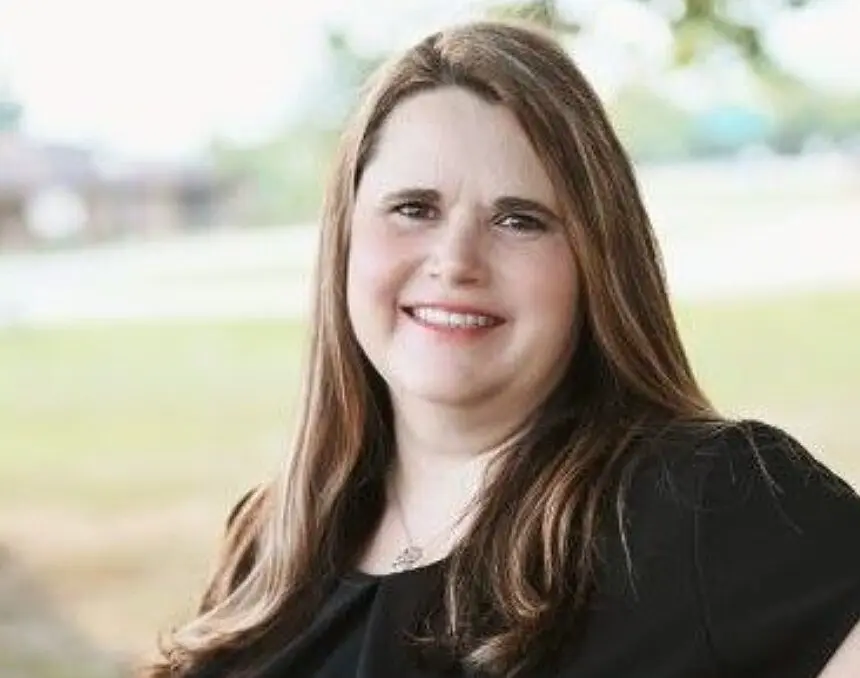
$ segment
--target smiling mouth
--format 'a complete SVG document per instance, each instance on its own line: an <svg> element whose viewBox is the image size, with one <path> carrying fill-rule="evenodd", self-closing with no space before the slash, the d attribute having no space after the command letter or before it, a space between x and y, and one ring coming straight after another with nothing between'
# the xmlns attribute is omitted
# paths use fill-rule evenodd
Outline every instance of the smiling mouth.
<svg viewBox="0 0 860 678"><path fill-rule="evenodd" d="M444 330L468 330L472 331L490 329L502 324L504 320L496 316L481 313L453 311L434 307L422 306L420 307L404 307L403 311L417 323L428 328Z"/></svg>

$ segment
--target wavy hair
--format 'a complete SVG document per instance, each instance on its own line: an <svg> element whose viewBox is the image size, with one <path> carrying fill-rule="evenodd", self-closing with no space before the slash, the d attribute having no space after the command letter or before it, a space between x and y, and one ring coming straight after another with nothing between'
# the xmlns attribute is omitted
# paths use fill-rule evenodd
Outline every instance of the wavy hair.
<svg viewBox="0 0 860 678"><path fill-rule="evenodd" d="M282 641L299 632L317 610L332 579L349 568L372 534L385 505L384 478L394 453L391 406L386 386L361 352L347 316L345 286L355 192L389 113L409 95L439 87L462 87L513 112L544 164L562 204L581 289L581 318L574 356L559 383L498 463L478 502L474 523L446 560L436 611L410 633L416 646L492 675L515 675L548 650L563 613L576 625L594 582L601 528L608 520L621 520L625 482L638 459L637 442L674 422L719 421L696 382L682 346L670 306L659 251L628 160L595 93L563 48L540 30L513 23L483 21L457 26L431 35L382 67L369 84L342 138L324 203L303 401L292 449L277 476L250 496L237 511L198 616L174 633L162 647L163 659L146 671L149 678L185 677L214 657L239 652L274 634Z"/></svg>

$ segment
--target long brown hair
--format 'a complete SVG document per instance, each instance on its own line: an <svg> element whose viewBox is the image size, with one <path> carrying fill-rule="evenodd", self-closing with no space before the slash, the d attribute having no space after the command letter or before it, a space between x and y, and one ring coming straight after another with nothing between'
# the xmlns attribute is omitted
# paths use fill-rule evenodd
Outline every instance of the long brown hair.
<svg viewBox="0 0 860 678"><path fill-rule="evenodd" d="M280 639L298 632L319 606L327 583L350 566L370 536L384 507L384 477L393 455L392 415L387 388L360 350L347 317L345 291L350 225L356 188L375 147L382 124L397 104L416 92L444 86L462 87L513 112L544 163L563 205L570 243L580 275L582 314L575 354L557 387L532 418L528 429L499 460L468 533L446 560L441 616L412 632L417 644L440 648L460 662L493 675L513 675L539 655L563 611L577 619L594 581L599 529L622 505L624 482L636 460L636 441L670 422L718 419L693 377L673 319L656 242L630 164L594 92L564 50L552 38L534 29L509 23L476 22L435 33L383 67L369 85L341 142L324 208L304 397L293 448L278 476L243 504L229 531L223 553L198 617L173 634L162 661L148 672L151 677L179 676L217 653L252 644L278 619Z"/></svg>

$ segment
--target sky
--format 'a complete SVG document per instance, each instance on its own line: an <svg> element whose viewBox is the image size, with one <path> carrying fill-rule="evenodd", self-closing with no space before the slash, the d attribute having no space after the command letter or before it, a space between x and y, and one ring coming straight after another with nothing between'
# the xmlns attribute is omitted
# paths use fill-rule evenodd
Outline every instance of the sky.
<svg viewBox="0 0 860 678"><path fill-rule="evenodd" d="M343 26L362 49L385 51L400 48L437 26L475 16L484 3L465 0L314 0L310 2L283 0L0 0L0 88L4 80L26 109L26 130L38 137L94 145L132 156L166 157L192 153L217 133L244 142L266 137L314 89L318 90L325 73L323 43L326 26ZM856 47L856 33L860 23L860 3L856 0L820 0L809 9L772 20L767 38L782 61L803 74L831 88L860 90L860 51ZM576 55L599 91L608 91L636 65L647 63L661 69L668 54L669 36L665 26L632 0L568 0L561 5L590 16L591 32L582 40Z"/></svg>

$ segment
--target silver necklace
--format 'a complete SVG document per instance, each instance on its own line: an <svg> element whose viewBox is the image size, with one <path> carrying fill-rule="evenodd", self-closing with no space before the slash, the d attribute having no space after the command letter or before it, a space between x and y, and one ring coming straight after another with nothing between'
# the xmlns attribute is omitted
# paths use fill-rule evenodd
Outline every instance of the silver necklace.
<svg viewBox="0 0 860 678"><path fill-rule="evenodd" d="M435 544L436 540L447 532L454 530L460 522L464 519L466 512L458 518L453 524L442 529L426 542L424 547L418 546L413 538L405 519L405 513L402 508L398 494L392 483L390 491L394 503L395 509L407 540L407 546L400 551L393 561L391 566L394 571L402 571L412 569L424 559L426 549Z"/></svg>

